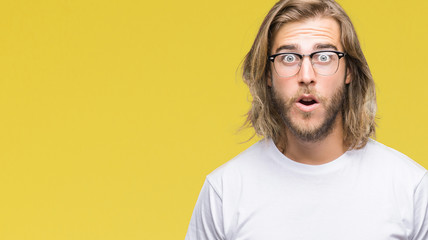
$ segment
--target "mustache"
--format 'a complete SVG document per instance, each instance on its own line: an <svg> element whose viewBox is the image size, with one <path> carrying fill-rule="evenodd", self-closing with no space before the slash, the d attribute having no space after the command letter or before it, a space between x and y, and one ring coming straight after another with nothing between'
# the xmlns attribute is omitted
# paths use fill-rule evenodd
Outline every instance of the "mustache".
<svg viewBox="0 0 428 240"><path fill-rule="evenodd" d="M302 86L304 87L300 87L294 96L290 97L286 102L286 104L290 105L297 101L303 94L313 95L319 101L317 102L324 103L326 100L326 98L322 96L311 86Z"/></svg>

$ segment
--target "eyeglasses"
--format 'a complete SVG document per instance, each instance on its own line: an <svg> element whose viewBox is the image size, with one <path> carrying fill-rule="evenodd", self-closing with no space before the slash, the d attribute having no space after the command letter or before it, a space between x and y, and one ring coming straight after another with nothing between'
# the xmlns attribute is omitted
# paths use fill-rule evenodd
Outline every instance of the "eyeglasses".
<svg viewBox="0 0 428 240"><path fill-rule="evenodd" d="M313 69L318 74L326 76L332 75L337 72L339 65L340 59L346 55L346 53L337 51L318 51L310 54L286 53L280 53L269 56L269 61L273 62L274 68L277 74L282 77L291 77L297 74L300 70L304 56L308 56L310 58Z"/></svg>

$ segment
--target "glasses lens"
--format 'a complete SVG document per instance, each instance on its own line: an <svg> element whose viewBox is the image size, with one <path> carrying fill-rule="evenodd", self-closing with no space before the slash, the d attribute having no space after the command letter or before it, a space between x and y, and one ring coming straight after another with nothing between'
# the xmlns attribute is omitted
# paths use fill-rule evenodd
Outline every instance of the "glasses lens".
<svg viewBox="0 0 428 240"><path fill-rule="evenodd" d="M338 55L334 52L319 52L321 53L317 53L312 56L312 64L314 69L318 74L323 75L331 75L335 73L337 71L339 63L339 59Z"/></svg>
<svg viewBox="0 0 428 240"><path fill-rule="evenodd" d="M275 70L279 76L284 77L288 77L293 76L298 73L298 72L300 68L301 59L299 55L294 54L290 53L291 54L285 54L279 55L275 58L274 62L274 66Z"/></svg>

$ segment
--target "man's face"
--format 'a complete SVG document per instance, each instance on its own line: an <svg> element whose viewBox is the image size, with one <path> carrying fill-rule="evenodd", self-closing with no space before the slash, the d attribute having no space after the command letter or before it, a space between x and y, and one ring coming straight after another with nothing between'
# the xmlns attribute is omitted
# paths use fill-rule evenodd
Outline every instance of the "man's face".
<svg viewBox="0 0 428 240"><path fill-rule="evenodd" d="M268 83L272 88L272 92L277 106L289 131L294 135L304 141L317 141L326 137L332 130L337 119L340 114L345 96L345 84L350 83L350 75L346 73L345 58L340 59L338 70L334 74L327 76L316 73L313 68L309 57L304 57L302 63L300 70L296 75L289 77L281 77L275 71L272 62L271 69L271 78ZM344 51L340 41L340 28L337 22L331 18L312 18L307 20L296 22L286 24L279 29L275 36L271 54L289 52L303 54L309 54L316 51L327 50Z"/></svg>

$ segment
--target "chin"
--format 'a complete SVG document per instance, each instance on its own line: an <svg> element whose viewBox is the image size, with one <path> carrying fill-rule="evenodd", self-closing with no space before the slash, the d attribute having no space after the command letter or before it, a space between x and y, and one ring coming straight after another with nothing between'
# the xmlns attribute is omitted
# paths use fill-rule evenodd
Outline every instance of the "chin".
<svg viewBox="0 0 428 240"><path fill-rule="evenodd" d="M288 119L291 120L287 123L290 133L296 137L306 142L314 142L319 141L323 139L330 134L333 128L334 122L329 121L325 118L319 118L312 116L307 119L302 118L296 119Z"/></svg>

